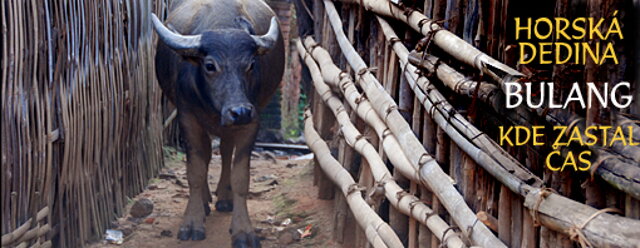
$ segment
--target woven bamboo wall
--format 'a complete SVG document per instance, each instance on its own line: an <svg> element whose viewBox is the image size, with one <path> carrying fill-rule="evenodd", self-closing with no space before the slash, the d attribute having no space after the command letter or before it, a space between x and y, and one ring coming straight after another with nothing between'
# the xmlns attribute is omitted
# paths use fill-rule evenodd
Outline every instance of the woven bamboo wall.
<svg viewBox="0 0 640 248"><path fill-rule="evenodd" d="M43 0L2 0L0 4L2 23L2 78L2 165L1 176L2 246L33 245L64 247L77 247L92 239L100 238L113 219L122 213L128 197L139 193L162 165L162 129L161 94L156 82L153 66L154 45L148 14L153 11L163 17L167 1L125 0L121 1Z"/></svg>

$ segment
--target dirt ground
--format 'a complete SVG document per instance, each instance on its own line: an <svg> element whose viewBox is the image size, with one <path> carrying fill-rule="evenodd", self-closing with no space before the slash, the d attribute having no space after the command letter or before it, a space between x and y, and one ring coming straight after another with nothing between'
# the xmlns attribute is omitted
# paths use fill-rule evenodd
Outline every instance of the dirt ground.
<svg viewBox="0 0 640 248"><path fill-rule="evenodd" d="M312 164L309 159L297 159L293 156L276 156L272 153L262 152L254 152L251 164L251 183L248 205L250 215L257 234L265 239L261 242L263 247L341 247L332 241L331 218L333 202L316 199L317 191L313 185ZM124 241L121 245L109 244L104 240L89 246L94 248L113 247L231 247L231 238L228 232L232 214L213 211L206 219L207 238L202 241L180 241L175 237L181 222L182 216L188 200L188 193L185 164L185 155L170 148L165 148L165 167L158 178L151 179L148 189L129 201L126 213L128 213L132 203L141 198L148 198L154 203L153 211L148 217L134 219L128 214L115 222L112 229L124 232ZM221 169L221 158L218 151L214 151L209 171L209 184L211 191L215 192ZM311 235L300 239L300 233L310 226ZM217 198L214 193L214 203ZM214 209L213 202L210 208Z"/></svg>

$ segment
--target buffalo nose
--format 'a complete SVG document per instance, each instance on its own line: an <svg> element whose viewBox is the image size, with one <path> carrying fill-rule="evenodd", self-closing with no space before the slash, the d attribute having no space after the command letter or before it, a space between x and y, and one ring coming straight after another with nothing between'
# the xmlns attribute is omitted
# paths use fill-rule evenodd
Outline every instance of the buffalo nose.
<svg viewBox="0 0 640 248"><path fill-rule="evenodd" d="M252 112L251 108L241 106L237 107L233 107L229 109L229 113L233 124L238 125L248 124L251 120Z"/></svg>

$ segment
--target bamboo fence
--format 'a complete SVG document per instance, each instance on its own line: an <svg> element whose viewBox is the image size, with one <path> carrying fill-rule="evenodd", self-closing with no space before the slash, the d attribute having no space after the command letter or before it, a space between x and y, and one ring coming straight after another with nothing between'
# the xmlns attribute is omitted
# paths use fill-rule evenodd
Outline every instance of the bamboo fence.
<svg viewBox="0 0 640 248"><path fill-rule="evenodd" d="M455 58L490 76L502 89L506 89L505 82L514 82L524 77L524 75L490 57L439 25L419 12L409 9L404 10L393 5L385 4L386 0L368 0L362 2L367 9L382 15L394 17L405 22L415 30L426 36L431 37L433 43ZM637 199L640 198L640 181L636 179L640 174L640 168L632 164L637 164L640 151L636 146L635 150L628 145L623 153L630 159L614 159L601 162L594 173L602 174L602 178L617 188L632 195ZM548 122L555 125L574 126L584 126L585 120L573 113L560 109L550 110L544 107L533 110L527 110L544 116ZM599 157L610 157L615 156L595 145L592 150ZM523 121L521 115L517 124L528 124L530 117ZM357 0L344 0L343 2L355 3ZM437 61L437 57L431 57L432 61ZM623 148L613 148L620 152ZM445 83L451 80L443 79ZM509 113L512 117L515 113Z"/></svg>
<svg viewBox="0 0 640 248"><path fill-rule="evenodd" d="M376 149L368 142L351 122L349 117L344 110L345 108L337 96L333 95L328 86L324 82L323 78L330 78L334 87L343 89L343 95L349 95L348 100L350 106L369 124L374 127L390 159L409 176L416 175L404 155L394 136L386 134L387 126L372 111L371 105L356 92L353 82L345 75L340 75L339 71L335 65L331 62L327 52L315 46L315 42L307 38L308 47L315 47L314 51L307 51L299 40L297 46L311 73L315 88L334 114L341 127L341 131L344 135L347 143L365 157L375 180L385 193L385 195L394 207L399 208L404 214L411 215L422 223L430 227L433 232L440 235L443 239L448 241L448 247L466 247L463 241L452 232L445 233L449 226L427 206L417 198L402 189L391 177L391 173L377 154ZM333 67L325 69L331 71L322 75L311 54L316 50L320 54L316 57L322 57L325 61L324 65ZM332 170L325 170L326 174ZM358 146L358 142L363 145ZM419 180L416 176L415 180Z"/></svg>
<svg viewBox="0 0 640 248"><path fill-rule="evenodd" d="M117 216L121 216L128 199L141 191L162 165L162 149L163 115L161 109L161 92L155 81L153 62L155 46L148 16L150 12L164 14L168 1L127 0L123 1L93 1L71 0L20 1L2 0L0 4L2 16L2 166L1 172L2 240L2 247L79 247L91 240L99 239Z"/></svg>
<svg viewBox="0 0 640 248"><path fill-rule="evenodd" d="M472 246L499 247L572 247L576 244L585 247L636 247L640 242L640 225L638 147L614 146L610 148L589 147L598 157L595 168L585 175L573 179L569 173L550 173L544 169L539 155L549 150L529 147L518 149L501 147L494 140L495 134L485 133L488 127L501 123L530 126L545 123L549 125L583 126L594 121L593 113L583 114L569 110L530 109L522 108L508 111L504 106L504 83L528 77L507 65L512 63L506 49L503 55L496 47L507 46L503 37L495 33L501 40L487 43L487 54L469 44L471 35L489 33L482 26L503 22L510 14L505 10L496 10L496 6L505 8L510 2L480 4L476 1L403 1L398 5L385 0L340 0L335 2L315 0L312 4L315 40L309 37L297 43L299 53L308 67L316 93L310 105L316 122L307 122L306 132L316 125L320 136L306 141L328 140L339 153L339 163L359 180L357 188L362 191L370 207L389 222L404 247L434 247L443 242L449 247ZM349 223L335 223L334 232L337 241L362 247L366 245L360 232L348 230ZM454 8L462 8L461 13L464 18L481 18L481 23L469 24L465 21L447 19L449 31L441 27L442 22L427 18L444 19ZM637 128L638 114L616 113L611 115L611 124ZM365 221L344 210L343 198L336 197L336 218L353 218L358 222ZM319 175L315 178L320 192L331 191L323 181L325 176ZM407 24L392 26L376 14L396 19ZM478 113L477 104L489 107L493 113ZM593 1L589 6L606 6L614 1ZM364 158L359 164L352 158L354 151ZM489 55L498 55L508 62L503 64ZM407 47L417 43L417 51L409 52ZM388 211L380 207L386 201L390 207ZM397 30L404 33L404 39L397 35ZM332 172L324 170L328 177L332 179ZM473 8L481 8L479 17ZM614 191L604 197L603 191ZM448 232L457 235L444 238ZM316 154L319 161L323 154Z"/></svg>

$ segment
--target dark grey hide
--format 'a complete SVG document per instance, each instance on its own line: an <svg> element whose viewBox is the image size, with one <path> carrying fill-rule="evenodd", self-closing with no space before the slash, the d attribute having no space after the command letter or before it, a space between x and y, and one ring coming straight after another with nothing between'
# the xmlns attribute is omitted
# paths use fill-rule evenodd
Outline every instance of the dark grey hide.
<svg viewBox="0 0 640 248"><path fill-rule="evenodd" d="M187 144L187 177L189 184L189 200L178 235L181 240L205 240L204 218L210 211L209 203L212 199L207 180L207 172L211 154L211 140L214 135L221 138L222 169L220 181L216 190L217 200L215 205L217 211L232 212L231 234L233 247L260 247L260 240L254 233L247 210L246 201L249 185L249 162L258 126L258 112L270 99L281 80L284 69L284 45L274 13L262 0L193 0L189 1L178 1L172 8L164 25L153 14L152 19L159 38L156 57L156 74L164 94L177 106L179 123Z"/></svg>

